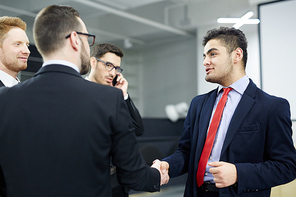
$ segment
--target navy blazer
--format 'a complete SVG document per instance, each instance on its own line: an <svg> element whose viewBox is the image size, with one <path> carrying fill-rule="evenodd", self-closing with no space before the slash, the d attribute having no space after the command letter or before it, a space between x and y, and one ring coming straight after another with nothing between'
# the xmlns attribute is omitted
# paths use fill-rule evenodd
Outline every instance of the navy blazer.
<svg viewBox="0 0 296 197"><path fill-rule="evenodd" d="M139 153L137 141L135 137L131 119L121 90L113 87L93 83L82 78L79 73L70 67L59 65L49 65L41 68L33 78L10 88L0 88L0 114L4 114L0 120L0 162L6 183L8 196L40 197L53 196L93 197L104 196L111 196L110 175L110 157L112 157L112 163L117 166L118 181L124 186L135 190L154 191L159 191L160 175L157 169L149 167Z"/></svg>
<svg viewBox="0 0 296 197"><path fill-rule="evenodd" d="M292 181L296 176L296 154L292 139L292 134L289 103L284 99L269 95L261 90L250 80L250 82L239 103L235 111L229 126L221 153L220 161L230 162L236 165L238 182L234 185L226 188L220 189L220 197L224 196L230 197L234 196L265 197L270 196L270 189L275 186ZM188 197L197 196L197 189L196 176L199 159L203 148L212 111L217 94L218 88L206 94L197 96L192 101L183 128L183 133L177 151L172 155L164 159L170 164L170 177L175 177L188 172L188 177L184 196Z"/></svg>

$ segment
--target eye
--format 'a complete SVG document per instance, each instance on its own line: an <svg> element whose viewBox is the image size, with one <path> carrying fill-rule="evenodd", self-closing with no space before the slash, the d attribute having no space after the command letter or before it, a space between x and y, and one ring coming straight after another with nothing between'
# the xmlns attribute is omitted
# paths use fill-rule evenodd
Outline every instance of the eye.
<svg viewBox="0 0 296 197"><path fill-rule="evenodd" d="M106 64L107 67L112 68L114 67L112 63L108 62Z"/></svg>
<svg viewBox="0 0 296 197"><path fill-rule="evenodd" d="M210 54L211 57L216 55L216 53L212 52Z"/></svg>

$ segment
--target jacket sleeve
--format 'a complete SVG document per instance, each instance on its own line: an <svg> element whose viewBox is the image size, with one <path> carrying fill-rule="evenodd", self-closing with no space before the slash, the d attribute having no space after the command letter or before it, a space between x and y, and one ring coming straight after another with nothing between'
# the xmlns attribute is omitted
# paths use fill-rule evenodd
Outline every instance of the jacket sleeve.
<svg viewBox="0 0 296 197"><path fill-rule="evenodd" d="M131 121L127 107L121 93L121 95L117 100L117 106L115 119L115 125L113 129L113 140L111 148L111 152L112 162L116 167L118 180L120 184L126 187L134 190L154 192L160 190L160 174L158 170L147 165L144 159L139 152L138 148L138 144L136 138L134 134L134 127Z"/></svg>
<svg viewBox="0 0 296 197"><path fill-rule="evenodd" d="M143 125L142 118L138 110L134 104L130 96L127 97L129 98L125 100L126 104L127 104L128 110L132 119L132 122L135 129L135 132L136 136L140 136L143 135L144 131L144 127Z"/></svg>

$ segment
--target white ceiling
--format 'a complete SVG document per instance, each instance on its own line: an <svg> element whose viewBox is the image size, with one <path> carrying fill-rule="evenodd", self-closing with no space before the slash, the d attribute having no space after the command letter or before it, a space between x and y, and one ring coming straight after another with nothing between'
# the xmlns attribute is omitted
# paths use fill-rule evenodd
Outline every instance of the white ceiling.
<svg viewBox="0 0 296 197"><path fill-rule="evenodd" d="M267 2L271 0L0 0L0 15L17 16L23 19L28 24L27 33L31 43L33 43L32 30L32 25L36 14L43 8L52 4L67 5L72 6L80 12L81 17L85 22L89 32L97 35L96 42L110 42L123 47L128 47L130 43L137 47L146 46L167 40L178 39L195 36L196 29L205 26L217 24L216 20L220 17L230 17L239 18L249 11L253 11L255 14L252 18L257 18L257 4Z"/></svg>

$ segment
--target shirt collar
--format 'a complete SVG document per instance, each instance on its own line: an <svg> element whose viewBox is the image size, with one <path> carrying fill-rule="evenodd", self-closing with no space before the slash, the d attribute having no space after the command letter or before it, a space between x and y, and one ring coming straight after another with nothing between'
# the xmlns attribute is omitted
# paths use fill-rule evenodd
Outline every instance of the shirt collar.
<svg viewBox="0 0 296 197"><path fill-rule="evenodd" d="M0 71L0 78L3 84L7 87L11 87L19 83L21 81L17 78L15 78L5 72L1 70Z"/></svg>
<svg viewBox="0 0 296 197"><path fill-rule="evenodd" d="M80 73L79 70L79 68L74 64L68 61L62 60L51 60L44 62L42 66L43 67L48 65L57 64L58 64L70 67L77 71L79 73Z"/></svg>
<svg viewBox="0 0 296 197"><path fill-rule="evenodd" d="M249 83L249 81L250 81L248 76L246 74L245 76L241 78L229 86L242 95L246 89ZM217 94L219 94L219 92L220 92L222 88L228 88L221 85L219 85L218 88L218 92Z"/></svg>

